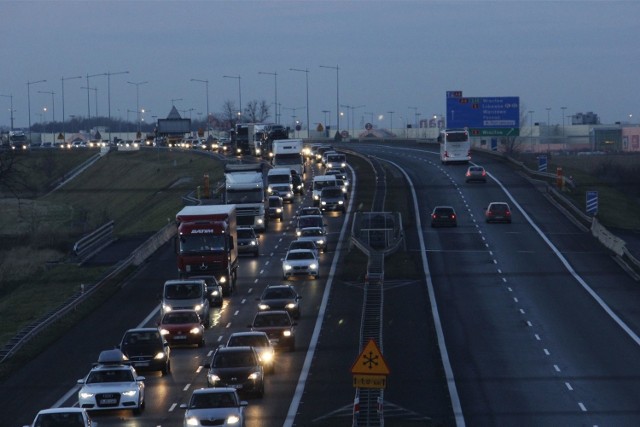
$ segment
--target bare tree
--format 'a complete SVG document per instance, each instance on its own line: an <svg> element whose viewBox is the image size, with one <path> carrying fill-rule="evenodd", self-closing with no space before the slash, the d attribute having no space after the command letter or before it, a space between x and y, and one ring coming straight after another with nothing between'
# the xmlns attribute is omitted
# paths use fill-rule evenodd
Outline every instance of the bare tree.
<svg viewBox="0 0 640 427"><path fill-rule="evenodd" d="M222 118L230 123L232 128L238 120L237 109L233 101L227 100L223 103L222 110Z"/></svg>
<svg viewBox="0 0 640 427"><path fill-rule="evenodd" d="M244 115L248 122L255 123L261 123L270 117L269 106L265 100L260 101L256 100L251 100L245 108Z"/></svg>
<svg viewBox="0 0 640 427"><path fill-rule="evenodd" d="M20 192L26 190L32 190L27 181L27 172L24 166L20 160L22 155L21 154L9 149L0 151L0 193L5 194L9 194L19 199Z"/></svg>

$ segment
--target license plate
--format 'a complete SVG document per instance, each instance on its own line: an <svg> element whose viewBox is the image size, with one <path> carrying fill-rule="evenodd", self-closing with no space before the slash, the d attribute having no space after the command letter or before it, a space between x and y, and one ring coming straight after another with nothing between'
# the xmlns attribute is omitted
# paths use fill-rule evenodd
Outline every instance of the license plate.
<svg viewBox="0 0 640 427"><path fill-rule="evenodd" d="M231 388L238 389L242 389L243 387L243 385L241 384L234 384L230 385Z"/></svg>
<svg viewBox="0 0 640 427"><path fill-rule="evenodd" d="M183 340L187 338L185 335L177 335L173 337L175 338L173 339L179 340Z"/></svg>
<svg viewBox="0 0 640 427"><path fill-rule="evenodd" d="M143 367L147 367L149 366L149 362L145 362L147 361L143 362L134 362L134 366Z"/></svg>
<svg viewBox="0 0 640 427"><path fill-rule="evenodd" d="M115 404L117 403L117 399L113 398L114 399L101 399L100 402L101 405L110 405Z"/></svg>

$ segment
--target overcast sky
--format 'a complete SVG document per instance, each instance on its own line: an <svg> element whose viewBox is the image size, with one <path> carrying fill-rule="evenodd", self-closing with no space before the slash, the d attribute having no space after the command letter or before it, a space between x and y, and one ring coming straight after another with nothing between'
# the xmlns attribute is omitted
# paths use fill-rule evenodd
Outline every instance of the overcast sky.
<svg viewBox="0 0 640 427"><path fill-rule="evenodd" d="M0 1L2 64L0 78L0 126L9 127L12 100L16 127L28 126L28 97L31 105L31 123L52 119L51 110L55 108L55 121L62 121L62 80L64 76L64 115L91 116L99 115L108 116L110 91L110 116L134 120L137 107L136 90L147 121L168 116L173 98L178 109L195 119L207 112L205 84L190 79L208 80L210 113L221 113L224 101L245 104L252 100L274 103L276 83L283 124L291 124L293 114L306 123L306 76L309 82L309 113L312 126L327 119L333 127L336 121L336 81L339 77L339 103L351 106L356 126L373 118L376 125L398 127L422 118L445 114L445 92L460 89L466 97L520 96L521 111L533 111L534 122L562 123L562 106L568 114L592 111L600 116L602 123L640 121L640 1L426 1L37 1ZM86 75L114 73L90 78L88 91Z"/></svg>

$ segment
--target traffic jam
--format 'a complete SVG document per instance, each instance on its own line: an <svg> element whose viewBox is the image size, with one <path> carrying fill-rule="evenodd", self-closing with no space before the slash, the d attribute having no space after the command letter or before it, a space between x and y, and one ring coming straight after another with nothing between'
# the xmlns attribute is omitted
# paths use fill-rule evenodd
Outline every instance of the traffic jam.
<svg viewBox="0 0 640 427"><path fill-rule="evenodd" d="M31 426L58 425L70 426L111 425L121 425L124 420L143 426L147 417L157 420L166 419L166 414L148 414L157 407L152 401L161 391L156 381L167 379L181 383L176 377L196 366L197 384L186 378L185 401L172 403L168 409L172 422L181 417L183 426L226 425L267 425L260 417L263 412L251 407L264 405L264 400L281 389L271 384L278 375L291 373L291 364L283 361L301 347L300 333L310 329L315 320L306 311L304 293L313 287L314 294L321 289L323 279L329 275L329 267L347 209L350 189L345 155L324 144L304 146L301 140L273 141L274 158L269 163L227 163L221 204L186 206L176 213L175 253L178 277L163 282L158 308L139 325L125 331L119 344L100 353L86 376L77 380L77 393L60 406L41 410ZM239 310L238 305L253 307L250 323L232 326L224 317ZM269 269L268 280L258 280L265 269ZM194 361L189 349L198 351Z"/></svg>

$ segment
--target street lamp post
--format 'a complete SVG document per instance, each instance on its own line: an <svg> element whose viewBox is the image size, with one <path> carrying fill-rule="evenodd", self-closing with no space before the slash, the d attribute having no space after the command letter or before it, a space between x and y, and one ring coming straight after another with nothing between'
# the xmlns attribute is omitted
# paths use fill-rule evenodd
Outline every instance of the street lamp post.
<svg viewBox="0 0 640 427"><path fill-rule="evenodd" d="M136 87L136 107L138 126L138 133L142 132L141 131L140 115L139 102L139 86L148 83L148 81L137 82L133 82L127 81L128 84L135 85Z"/></svg>
<svg viewBox="0 0 640 427"><path fill-rule="evenodd" d="M336 102L337 124L337 132L340 132L340 116L339 89L339 67L337 64L335 67L331 66L327 66L321 65L319 67L323 68L334 69L336 70Z"/></svg>
<svg viewBox="0 0 640 427"><path fill-rule="evenodd" d="M111 120L110 99L110 78L112 75L129 74L129 71L122 71L120 72L107 72L102 75L107 75L108 87L108 115L109 137L109 142L111 142Z"/></svg>
<svg viewBox="0 0 640 427"><path fill-rule="evenodd" d="M237 79L238 81L239 102L239 113L238 115L240 120L242 116L242 106L241 87L241 77L240 75L236 76L232 76L224 75L223 78L228 78Z"/></svg>
<svg viewBox="0 0 640 427"><path fill-rule="evenodd" d="M210 133L209 122L209 91L208 86L209 82L208 79L204 80L200 79L191 78L190 81L195 82L205 83L206 97L206 111L207 133L207 137L208 137Z"/></svg>
<svg viewBox="0 0 640 427"><path fill-rule="evenodd" d="M309 139L310 135L310 131L309 100L309 71L308 69L304 69L290 68L290 71L303 72L305 73L306 79L306 100L307 132L307 136Z"/></svg>
<svg viewBox="0 0 640 427"><path fill-rule="evenodd" d="M31 131L31 120L30 97L30 86L34 84L46 82L46 80L41 80L32 82L28 81L27 83L28 93L28 124L29 130L28 128L29 134L29 144L31 144L31 140L32 136Z"/></svg>
<svg viewBox="0 0 640 427"><path fill-rule="evenodd" d="M51 91L38 91L38 93L51 95L52 101L52 111L51 130L53 139L52 142L52 147L55 143L54 125L55 119L55 102L54 98L55 92Z"/></svg>
<svg viewBox="0 0 640 427"><path fill-rule="evenodd" d="M88 119L90 119L90 95L89 91L95 89L90 87L89 80L90 78L98 76L102 76L106 74L104 73L97 73L99 74L90 75L86 74L86 87L82 88L87 90L87 99L88 115ZM95 88L96 92L97 94L97 88L96 90ZM96 111L96 115L97 117L97 113Z"/></svg>
<svg viewBox="0 0 640 427"><path fill-rule="evenodd" d="M533 110L529 110L528 112L530 116L530 145L534 144L533 143L533 115L534 111Z"/></svg>
<svg viewBox="0 0 640 427"><path fill-rule="evenodd" d="M265 72L259 71L258 74L267 75L273 75L274 77L275 93L275 99L274 103L275 111L275 118L276 124L279 124L278 107L278 99L277 78L277 72L273 72L273 73L269 72Z"/></svg>
<svg viewBox="0 0 640 427"><path fill-rule="evenodd" d="M566 107L561 107L562 113L562 131L563 141L564 143L565 131L565 110L568 108Z"/></svg>
<svg viewBox="0 0 640 427"><path fill-rule="evenodd" d="M79 79L83 77L81 76L75 76L73 77L66 77L68 78L62 77L61 80L61 86L62 90L61 94L62 98L62 125L63 141L66 141L66 137L65 120L66 119L65 112L65 108L64 87L64 80Z"/></svg>
<svg viewBox="0 0 640 427"><path fill-rule="evenodd" d="M393 132L393 114L396 112L392 111L389 111L387 112L390 116L390 129L389 129L392 134Z"/></svg>
<svg viewBox="0 0 640 427"><path fill-rule="evenodd" d="M417 107L407 107L410 109L414 110L415 123L415 127L417 127L417 118L418 114L417 111ZM408 122L408 119L407 120Z"/></svg>
<svg viewBox="0 0 640 427"><path fill-rule="evenodd" d="M172 101L171 102L172 106L174 106L175 101L181 101L184 99L180 98L174 98L170 100Z"/></svg>
<svg viewBox="0 0 640 427"><path fill-rule="evenodd" d="M12 94L10 95L0 95L0 96L10 98L10 127L13 132L14 126L14 120L13 111L14 113L13 106L13 96Z"/></svg>
<svg viewBox="0 0 640 427"><path fill-rule="evenodd" d="M80 88L83 89L87 90L87 92L92 91L94 91L95 101L95 116L96 118L98 114L97 109L98 102L97 99L97 91L98 91L97 87L84 87L84 86Z"/></svg>

